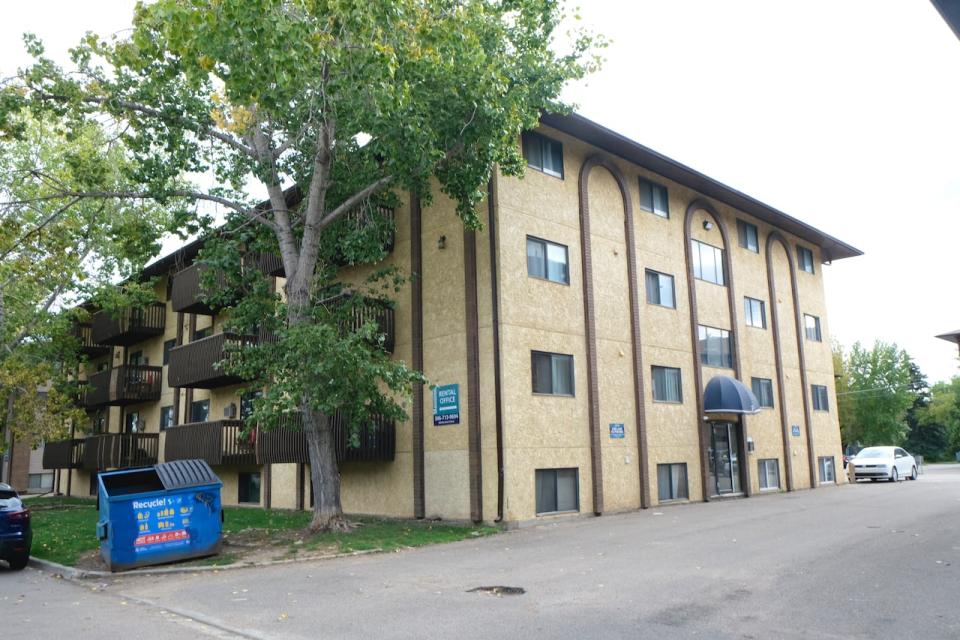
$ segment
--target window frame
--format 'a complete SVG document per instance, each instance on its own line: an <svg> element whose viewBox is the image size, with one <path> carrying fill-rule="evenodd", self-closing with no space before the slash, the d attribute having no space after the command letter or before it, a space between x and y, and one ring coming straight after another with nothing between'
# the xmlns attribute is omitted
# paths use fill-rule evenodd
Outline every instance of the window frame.
<svg viewBox="0 0 960 640"><path fill-rule="evenodd" d="M660 365L651 365L651 398L653 402L659 403L679 405L683 405L683 387L682 370L678 367L672 367ZM658 370L665 374L668 372L676 372L677 378L678 400L657 398L657 383L656 379ZM661 385L666 389L666 381Z"/></svg>
<svg viewBox="0 0 960 640"><path fill-rule="evenodd" d="M260 471L240 471L237 478L238 482L237 486L238 490L237 499L238 504L244 504L257 505L262 504L263 492L262 475ZM247 500L242 500L241 497L245 484L243 481L244 476L248 476L248 481L255 476L257 477L257 500L253 501L249 500L249 488L247 485Z"/></svg>
<svg viewBox="0 0 960 640"><path fill-rule="evenodd" d="M189 406L190 423L205 422L210 422L210 399L194 400ZM205 405L206 409L206 416L204 420L195 420L194 417L196 408Z"/></svg>
<svg viewBox="0 0 960 640"><path fill-rule="evenodd" d="M675 283L675 279L673 275L668 274L652 269L645 269L644 284L646 291L646 299L647 303L652 305L670 309L677 309L677 300ZM669 279L671 293L673 300L673 304L669 305L663 304L661 293L662 285L659 283L661 278ZM656 292L658 300L656 301L651 300L651 288L649 285L649 277L654 274L657 278L658 285Z"/></svg>
<svg viewBox="0 0 960 640"><path fill-rule="evenodd" d="M724 255L724 249L708 243L692 238L690 240L690 247L692 263L692 270L695 279L720 286L727 286L727 276ZM719 281L709 279L704 277L703 266L703 255L701 247L706 247L713 249L714 263L714 272L719 274Z"/></svg>
<svg viewBox="0 0 960 640"><path fill-rule="evenodd" d="M758 226L741 219L737 219L738 241L739 247L755 253L759 254L759 231ZM749 230L753 231L755 246L751 247L749 244Z"/></svg>
<svg viewBox="0 0 960 640"><path fill-rule="evenodd" d="M818 478L820 484L836 484L836 462L834 456L818 456ZM830 462L830 478L826 479L826 465L824 464L828 459Z"/></svg>
<svg viewBox="0 0 960 640"><path fill-rule="evenodd" d="M764 300L753 298L749 296L744 296L744 306L745 322L746 326L765 330L767 329L766 308ZM759 306L760 324L756 324L752 321L756 315L753 310L755 302Z"/></svg>
<svg viewBox="0 0 960 640"><path fill-rule="evenodd" d="M527 276L535 279L570 286L570 270L569 247L566 245L528 234L525 243L527 272ZM549 247L552 246L563 249L565 261L565 280L556 280L549 277ZM543 268L544 276L535 275L530 272L530 261L529 246L531 242L543 244Z"/></svg>
<svg viewBox="0 0 960 640"><path fill-rule="evenodd" d="M170 351L177 346L177 340L178 339L175 338L164 341L163 346L162 365L167 366L169 362Z"/></svg>
<svg viewBox="0 0 960 640"><path fill-rule="evenodd" d="M813 410L816 411L820 411L829 413L830 409L829 396L829 391L826 385L811 384L811 390Z"/></svg>
<svg viewBox="0 0 960 640"><path fill-rule="evenodd" d="M542 468L535 469L535 516L545 516L572 513L579 513L581 508L580 497L579 467L559 467L555 468ZM553 494L555 499L554 510L541 511L540 498L537 494L537 481L539 474L544 474L553 472L553 479L554 487ZM574 508L570 509L560 509L559 496L559 488L560 472L569 472L572 471L575 481L576 492L574 492L575 502Z"/></svg>
<svg viewBox="0 0 960 640"><path fill-rule="evenodd" d="M553 352L548 352L536 350L531 350L531 384L532 394L539 396L576 397L575 367L574 356L571 354L565 354ZM555 391L547 392L537 391L534 379L534 375L536 370L535 363L535 358L538 356L549 356L551 365L550 368L551 372L550 385L551 390L556 389L553 378L553 365L554 357L566 358L570 365L570 384L571 388L570 393L559 393Z"/></svg>
<svg viewBox="0 0 960 640"><path fill-rule="evenodd" d="M160 424L159 429L161 432L174 426L174 422L173 405L168 405L166 406L161 406L160 411Z"/></svg>
<svg viewBox="0 0 960 640"><path fill-rule="evenodd" d="M810 274L815 274L815 263L813 251L808 248L798 244L797 247L797 259L800 270ZM806 257L809 257L809 265L807 261Z"/></svg>
<svg viewBox="0 0 960 640"><path fill-rule="evenodd" d="M528 167L549 176L562 180L564 179L564 161L563 144L559 141L535 131L526 131L521 134L521 153ZM560 169L559 173L543 166L543 157L545 149L549 149L551 144L559 147L560 159ZM528 153L529 145L535 140L540 147L541 160L539 166L531 163Z"/></svg>
<svg viewBox="0 0 960 640"><path fill-rule="evenodd" d="M804 331L806 340L816 342L823 342L822 337L822 331L820 318L811 314L804 313ZM808 324L808 320L813 320L814 325L812 328ZM814 335L811 337L811 330L813 330Z"/></svg>
<svg viewBox="0 0 960 640"><path fill-rule="evenodd" d="M638 179L639 190L638 199L640 209L663 219L670 219L669 202L669 189L664 185L641 176ZM662 194L662 199L666 209L658 210L657 208L655 195L659 190ZM650 198L650 207L644 206L644 190L649 188Z"/></svg>
<svg viewBox="0 0 960 640"><path fill-rule="evenodd" d="M713 368L732 369L734 360L734 349L732 337L733 332L729 330L700 324L698 327L698 344L701 365L708 366ZM715 331L720 332L719 340L725 340L727 347L726 349L727 359L719 365L709 361L708 355L709 351L701 346L705 344L709 347L710 341L709 331ZM721 346L720 358L723 359L724 351L723 347ZM701 329L705 332L705 336L701 337Z"/></svg>
<svg viewBox="0 0 960 640"><path fill-rule="evenodd" d="M775 408L775 399L773 391L773 380L769 378L755 377L751 377L751 390L757 398L761 408L767 408L771 409ZM769 400L770 404L764 404L763 398L766 394L762 392L758 395L757 390L758 386L762 387L766 385L769 389Z"/></svg>
<svg viewBox="0 0 960 640"><path fill-rule="evenodd" d="M658 501L659 504L689 501L689 478L687 464L686 462L678 462L676 463L657 463L657 479ZM683 467L683 480L682 495L673 496L673 483L675 468ZM660 477L661 468L666 468L669 476L669 481L667 487L671 497L663 498L663 484Z"/></svg>
<svg viewBox="0 0 960 640"><path fill-rule="evenodd" d="M779 467L779 458L763 458L758 460L758 485L761 492L771 492L780 490L781 477ZM772 462L776 473L777 484L774 486L770 486L768 480L768 471L767 466Z"/></svg>

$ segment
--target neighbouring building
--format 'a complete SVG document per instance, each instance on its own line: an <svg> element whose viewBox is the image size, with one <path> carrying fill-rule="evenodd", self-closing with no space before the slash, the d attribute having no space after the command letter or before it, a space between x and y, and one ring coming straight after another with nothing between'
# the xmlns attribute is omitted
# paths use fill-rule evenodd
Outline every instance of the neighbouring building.
<svg viewBox="0 0 960 640"><path fill-rule="evenodd" d="M348 513L520 522L569 513L598 514L673 503L805 489L843 481L842 456L823 281L825 264L861 254L849 245L580 116L550 116L520 141L529 166L524 179L497 176L491 181L483 231L465 231L451 202L438 193L429 207L404 194L392 215L397 230L387 262L415 274L390 309L370 308L394 357L422 370L435 387L416 390L404 423L375 420L358 449L340 446L343 506ZM294 509L310 506L309 474L303 436L292 428L237 437L248 406L238 381L214 367L228 341L259 339L222 333L223 319L198 299L197 241L147 267L146 275L159 276L156 305L115 319L101 313L79 330L89 362L84 403L92 417L83 437L46 445L45 467L58 470L57 488L78 496L91 493L96 471L168 459L203 457L224 480L224 502ZM282 287L282 267L276 257L260 256L257 264ZM344 278L362 278L373 266L353 269Z"/></svg>

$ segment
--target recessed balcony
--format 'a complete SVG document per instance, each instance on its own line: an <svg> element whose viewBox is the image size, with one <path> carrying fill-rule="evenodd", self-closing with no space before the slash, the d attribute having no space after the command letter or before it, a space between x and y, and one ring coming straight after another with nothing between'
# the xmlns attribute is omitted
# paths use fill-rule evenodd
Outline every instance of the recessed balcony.
<svg viewBox="0 0 960 640"><path fill-rule="evenodd" d="M162 380L162 367L142 365L123 365L92 374L88 377L83 396L84 405L88 410L105 406L122 406L158 400L160 396Z"/></svg>
<svg viewBox="0 0 960 640"><path fill-rule="evenodd" d="M165 327L166 308L164 303L157 302L142 308L131 308L118 311L115 315L105 311L96 312L92 319L92 342L101 345L129 346L163 334Z"/></svg>
<svg viewBox="0 0 960 640"><path fill-rule="evenodd" d="M221 333L170 349L169 353L168 374L168 386L178 388L196 388L211 389L241 383L243 379L227 372L223 366L231 356L232 350L256 344L257 340L254 336L241 336L230 333Z"/></svg>
<svg viewBox="0 0 960 640"><path fill-rule="evenodd" d="M258 465L256 453L256 430L244 434L241 420L221 420L183 424L166 429L164 453L166 461L190 459L202 459L212 466L239 465Z"/></svg>

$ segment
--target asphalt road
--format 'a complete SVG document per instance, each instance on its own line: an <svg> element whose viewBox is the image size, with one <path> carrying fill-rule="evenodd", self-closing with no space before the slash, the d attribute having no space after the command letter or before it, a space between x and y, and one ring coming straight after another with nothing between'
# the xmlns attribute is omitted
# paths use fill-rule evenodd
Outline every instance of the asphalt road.
<svg viewBox="0 0 960 640"><path fill-rule="evenodd" d="M77 585L30 569L18 574L0 570L0 638L170 638L181 634L265 638L487 638L508 635L520 638L960 638L960 465L930 466L918 482L870 483L707 504L693 504L543 525L488 538L395 553L216 573L133 577ZM525 594L497 596L469 590L494 585L522 587Z"/></svg>

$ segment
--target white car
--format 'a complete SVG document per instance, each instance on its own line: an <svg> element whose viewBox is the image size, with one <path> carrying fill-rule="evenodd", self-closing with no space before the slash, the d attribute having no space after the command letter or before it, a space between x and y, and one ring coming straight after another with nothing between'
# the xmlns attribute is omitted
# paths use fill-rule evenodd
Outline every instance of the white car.
<svg viewBox="0 0 960 640"><path fill-rule="evenodd" d="M855 479L867 478L873 480L884 479L895 482L904 478L916 480L918 476L917 464L913 456L900 447L888 446L876 446L862 449L850 462L854 467Z"/></svg>

